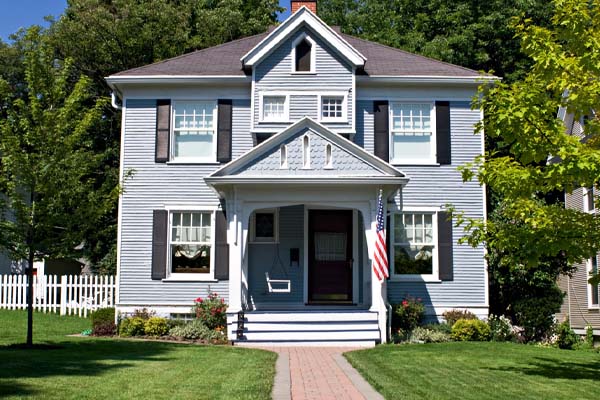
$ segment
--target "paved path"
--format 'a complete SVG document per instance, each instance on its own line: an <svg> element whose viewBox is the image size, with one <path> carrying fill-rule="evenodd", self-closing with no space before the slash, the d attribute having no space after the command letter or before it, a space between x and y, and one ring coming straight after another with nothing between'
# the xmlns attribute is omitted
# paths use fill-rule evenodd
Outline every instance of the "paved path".
<svg viewBox="0 0 600 400"><path fill-rule="evenodd" d="M266 349L277 352L279 356L276 367L276 374L273 392L273 399L278 400L346 399L351 400L366 399L383 400L382 396L373 389L346 360L342 355L343 352L353 350L353 348L299 347L298 347L270 347Z"/></svg>

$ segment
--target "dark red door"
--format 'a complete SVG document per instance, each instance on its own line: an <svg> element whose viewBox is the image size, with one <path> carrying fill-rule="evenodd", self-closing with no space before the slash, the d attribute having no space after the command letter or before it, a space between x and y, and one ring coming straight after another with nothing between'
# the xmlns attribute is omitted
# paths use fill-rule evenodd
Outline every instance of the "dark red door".
<svg viewBox="0 0 600 400"><path fill-rule="evenodd" d="M353 264L352 255L352 210L309 210L309 303L352 303L352 268Z"/></svg>

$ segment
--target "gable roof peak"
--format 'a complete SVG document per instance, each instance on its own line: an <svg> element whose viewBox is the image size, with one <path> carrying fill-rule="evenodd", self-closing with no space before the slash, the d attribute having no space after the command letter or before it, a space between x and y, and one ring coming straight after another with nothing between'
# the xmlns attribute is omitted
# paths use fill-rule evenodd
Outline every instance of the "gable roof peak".
<svg viewBox="0 0 600 400"><path fill-rule="evenodd" d="M261 62L265 58L280 44L294 34L299 27L304 24L308 26L324 41L330 45L332 49L338 53L356 67L363 67L367 59L357 50L345 40L343 36L330 27L308 8L302 5L298 10L271 32L259 43L241 57L241 61L244 68L250 68Z"/></svg>

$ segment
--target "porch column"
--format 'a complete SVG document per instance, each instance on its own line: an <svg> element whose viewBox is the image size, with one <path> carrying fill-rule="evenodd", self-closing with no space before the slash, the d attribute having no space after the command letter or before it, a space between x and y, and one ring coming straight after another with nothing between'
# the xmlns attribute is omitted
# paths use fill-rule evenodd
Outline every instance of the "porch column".
<svg viewBox="0 0 600 400"><path fill-rule="evenodd" d="M228 202L227 214L228 222L229 265L229 300L228 313L237 313L243 309L243 287L245 279L243 271L244 260L245 261L247 230L248 222L244 220L243 209L243 202L238 200Z"/></svg>

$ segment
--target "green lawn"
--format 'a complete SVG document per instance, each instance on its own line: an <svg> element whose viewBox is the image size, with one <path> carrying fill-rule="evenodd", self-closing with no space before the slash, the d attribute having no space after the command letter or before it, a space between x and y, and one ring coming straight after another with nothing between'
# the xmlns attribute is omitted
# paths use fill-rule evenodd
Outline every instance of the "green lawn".
<svg viewBox="0 0 600 400"><path fill-rule="evenodd" d="M452 343L413 345L385 345L371 349L351 352L345 354L352 365L387 399L554 399L600 399L600 354L590 351L573 351L505 343L464 343Z"/></svg>
<svg viewBox="0 0 600 400"><path fill-rule="evenodd" d="M223 346L202 346L165 343L70 337L64 335L80 332L89 327L89 321L78 317L62 317L50 314L34 313L34 343L49 343L59 348L24 350L10 345L24 342L26 330L26 312L0 310L0 398L95 399L105 398L116 399L171 399L269 399L271 392L276 354L264 351Z"/></svg>

